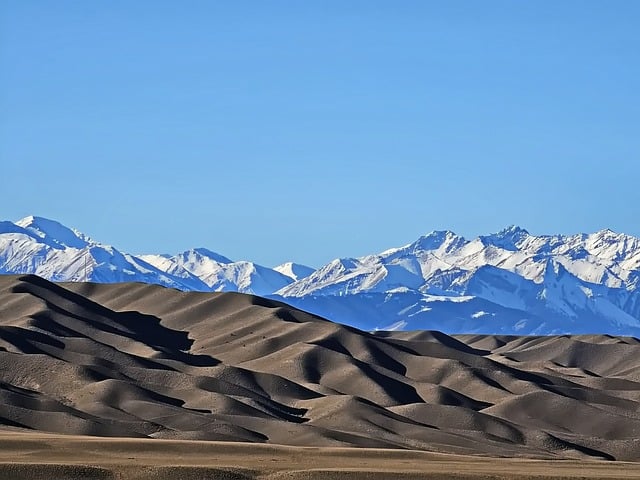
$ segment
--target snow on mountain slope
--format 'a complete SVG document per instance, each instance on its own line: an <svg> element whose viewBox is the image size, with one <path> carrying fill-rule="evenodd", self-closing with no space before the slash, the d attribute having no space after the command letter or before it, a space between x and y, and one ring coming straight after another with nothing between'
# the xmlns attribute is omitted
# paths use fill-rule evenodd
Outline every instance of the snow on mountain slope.
<svg viewBox="0 0 640 480"><path fill-rule="evenodd" d="M158 284L185 290L212 291L237 291L262 295L269 294L291 283L293 279L277 271L248 262L233 262L229 259L204 248L193 249L174 256L162 255L148 255L136 256L121 252L115 248L95 241L78 231L66 227L55 221L39 217L30 216L16 222L0 222L0 273L33 273L54 281L92 281L106 283L133 281Z"/></svg>
<svg viewBox="0 0 640 480"><path fill-rule="evenodd" d="M259 295L267 295L290 283L292 279L276 271L248 261L242 261L226 263L216 263L207 258L202 260L202 264L192 260L190 252L186 257L191 259L183 263L184 254L173 257L182 266L200 277L212 291L234 291ZM195 258L202 257L196 253Z"/></svg>
<svg viewBox="0 0 640 480"><path fill-rule="evenodd" d="M271 269L248 261L235 261L201 247L173 255L131 255L95 241L82 233L41 217L28 217L15 223L0 221L0 273L34 273L52 280L93 281L104 282L137 281L156 283L186 290L217 291L236 291L272 297L333 320L367 329L438 329L449 333L462 332L533 334L597 332L640 336L640 239L606 230L589 234L536 236L514 225L494 234L468 240L450 231L434 231L406 245L363 257L337 259L316 270L290 262Z"/></svg>
<svg viewBox="0 0 640 480"><path fill-rule="evenodd" d="M520 227L509 227L499 232L469 241L449 231L433 232L404 247L390 249L378 255L334 260L304 279L293 283L276 292L276 296L294 305L331 318L335 311L340 311L341 320L351 324L362 322L358 309L345 312L332 304L353 305L346 297L362 298L359 304L365 301L361 295L388 292L393 297L410 297L408 291L417 291L427 299L433 294L452 302L458 297L489 302L480 311L484 313L466 318L455 314L463 309L460 302L448 309L426 307L413 312L406 306L397 310L388 306L389 302L383 302L367 314L369 326L401 325L405 328L432 328L442 320L452 328L444 331L455 332L454 326L465 318L463 331L497 332L495 321L509 325L512 333L539 333L554 324L553 332L610 331L615 333L634 332L640 327L640 311L639 270L640 240L606 230L588 235L556 236L534 236ZM447 311L448 319L435 320L433 315ZM424 325L417 327L416 316L425 321Z"/></svg>
<svg viewBox="0 0 640 480"><path fill-rule="evenodd" d="M174 256L166 255L141 255L138 257L159 269L184 279L197 278L202 284L195 290L210 290L214 282L211 281L211 277L225 265L233 263L230 259L203 248L198 248L183 252Z"/></svg>
<svg viewBox="0 0 640 480"><path fill-rule="evenodd" d="M16 222L17 226L21 227L46 241L53 242L61 246L76 248L84 248L92 239L79 232L68 228L58 222L40 217L28 216Z"/></svg>
<svg viewBox="0 0 640 480"><path fill-rule="evenodd" d="M202 283L195 277L193 284L185 283L180 279L156 268L142 260L121 252L114 248L94 241L84 234L67 228L57 222L39 217L27 217L13 224L9 222L0 222L0 273L33 273L54 281L92 281L106 283L133 281L153 283L176 288L190 289Z"/></svg>
<svg viewBox="0 0 640 480"><path fill-rule="evenodd" d="M410 256L390 255L386 257L382 255L370 255L359 259L349 258L337 259L322 267L304 278L285 287L276 293L284 297L302 297L310 294L335 295L346 295L369 291L382 292L399 287L418 288L424 281L419 260Z"/></svg>
<svg viewBox="0 0 640 480"><path fill-rule="evenodd" d="M297 281L305 278L312 274L315 270L310 267L292 262L287 262L272 268L276 271L290 278L294 281Z"/></svg>
<svg viewBox="0 0 640 480"><path fill-rule="evenodd" d="M207 286L199 290L224 291L234 291L259 295L268 295L292 282L292 278L278 271L247 261L241 261L235 262L223 256L204 248L196 248L178 254L174 256L158 255L144 255L140 257L160 269L178 276L183 277L187 274L198 278Z"/></svg>

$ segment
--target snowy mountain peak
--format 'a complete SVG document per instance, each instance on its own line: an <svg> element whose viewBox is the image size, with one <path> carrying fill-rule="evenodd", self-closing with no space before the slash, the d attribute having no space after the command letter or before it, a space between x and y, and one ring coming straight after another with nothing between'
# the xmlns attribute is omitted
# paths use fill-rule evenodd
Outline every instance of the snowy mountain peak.
<svg viewBox="0 0 640 480"><path fill-rule="evenodd" d="M233 261L226 257L210 250L202 247L198 247L190 250L188 250L178 255L186 255L193 254L208 258L216 262L226 264L233 263Z"/></svg>
<svg viewBox="0 0 640 480"><path fill-rule="evenodd" d="M416 241L409 245L409 249L415 252L422 251L428 251L437 250L445 247L445 249L449 250L460 247L466 243L464 237L460 236L449 230L444 230L440 231L433 231L421 237Z"/></svg>
<svg viewBox="0 0 640 480"><path fill-rule="evenodd" d="M306 278L312 274L315 270L313 268L303 265L292 262L287 262L272 268L276 271L296 281Z"/></svg>
<svg viewBox="0 0 640 480"><path fill-rule="evenodd" d="M625 249L635 249L640 248L640 239L623 233L619 233L609 229L604 229L586 237L589 238L593 241L598 240L603 243L614 244L620 244L621 247Z"/></svg>
<svg viewBox="0 0 640 480"><path fill-rule="evenodd" d="M91 239L81 233L73 230L56 221L42 217L34 216L28 216L14 223L16 225L43 239L44 241L55 245L81 249L86 247Z"/></svg>
<svg viewBox="0 0 640 480"><path fill-rule="evenodd" d="M516 225L511 225L494 234L486 236L481 236L480 239L485 245L490 245L512 251L517 251L521 242L525 239L530 236L528 231Z"/></svg>
<svg viewBox="0 0 640 480"><path fill-rule="evenodd" d="M501 230L495 234L497 236L510 238L514 236L520 237L522 236L529 235L528 231L516 225L510 225Z"/></svg>

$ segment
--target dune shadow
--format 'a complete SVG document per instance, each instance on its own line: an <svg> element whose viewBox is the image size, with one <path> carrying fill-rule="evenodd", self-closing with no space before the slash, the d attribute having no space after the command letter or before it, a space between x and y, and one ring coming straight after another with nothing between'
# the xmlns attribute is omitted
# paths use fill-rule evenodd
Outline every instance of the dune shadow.
<svg viewBox="0 0 640 480"><path fill-rule="evenodd" d="M133 311L117 312L37 276L29 275L18 278L21 282L11 290L16 293L27 293L43 300L51 311L76 320L79 326L84 324L97 330L124 337L137 342L142 343L161 353L163 358L183 363L190 366L205 367L220 365L220 361L208 355L201 355L188 353L195 340L190 339L186 331L175 330L162 325L160 317ZM87 336L68 326L61 326L47 315L33 315L33 319L39 328L46 330L52 329L58 334ZM38 332L30 331L29 338L42 341ZM17 333L13 331L12 340L16 341Z"/></svg>

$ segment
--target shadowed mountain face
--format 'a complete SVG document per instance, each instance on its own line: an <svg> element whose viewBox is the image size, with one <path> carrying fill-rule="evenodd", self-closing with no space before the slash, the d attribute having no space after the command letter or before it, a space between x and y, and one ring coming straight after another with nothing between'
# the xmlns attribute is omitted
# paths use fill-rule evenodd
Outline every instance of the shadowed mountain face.
<svg viewBox="0 0 640 480"><path fill-rule="evenodd" d="M455 453L529 457L590 457L640 461L640 344L636 339L607 336L526 337L465 335L450 336L437 332L368 333L335 324L277 302L235 293L189 293L145 284L54 284L34 276L0 276L0 424L6 427L89 435L245 441L292 445L412 448Z"/></svg>

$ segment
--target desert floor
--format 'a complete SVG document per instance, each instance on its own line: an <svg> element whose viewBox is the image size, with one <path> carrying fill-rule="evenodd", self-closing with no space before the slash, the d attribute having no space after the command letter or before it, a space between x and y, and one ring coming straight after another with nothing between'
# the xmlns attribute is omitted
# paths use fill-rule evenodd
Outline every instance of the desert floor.
<svg viewBox="0 0 640 480"><path fill-rule="evenodd" d="M3 480L150 479L184 480L227 479L404 479L619 479L640 478L640 464L623 462L515 459L454 455L407 450L318 447L294 447L246 443L85 437L50 434L0 431L0 476Z"/></svg>

